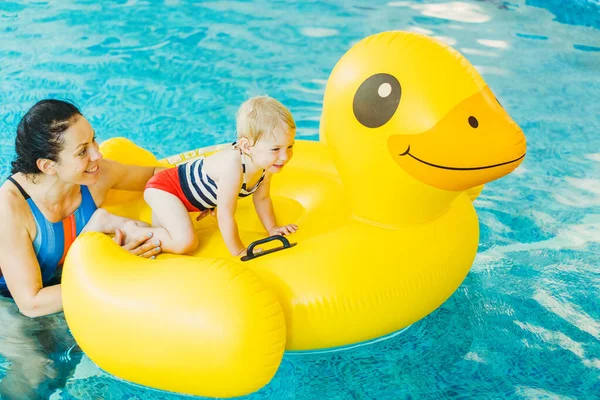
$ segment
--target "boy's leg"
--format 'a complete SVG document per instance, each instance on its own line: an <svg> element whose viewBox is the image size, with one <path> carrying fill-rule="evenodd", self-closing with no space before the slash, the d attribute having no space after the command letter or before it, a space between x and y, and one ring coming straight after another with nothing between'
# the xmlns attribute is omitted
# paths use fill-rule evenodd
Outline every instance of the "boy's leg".
<svg viewBox="0 0 600 400"><path fill-rule="evenodd" d="M183 203L176 196L162 190L151 188L144 190L144 198L153 211L153 227L141 227L129 224L124 228L127 237L135 237L152 232L155 238L161 241L163 251L179 254L184 254L195 250L198 246L198 238L188 212Z"/></svg>

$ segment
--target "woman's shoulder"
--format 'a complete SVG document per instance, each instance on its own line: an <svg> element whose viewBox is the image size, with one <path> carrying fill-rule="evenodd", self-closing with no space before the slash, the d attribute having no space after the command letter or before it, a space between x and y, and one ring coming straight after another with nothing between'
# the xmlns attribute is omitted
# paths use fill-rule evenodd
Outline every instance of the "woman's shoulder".
<svg viewBox="0 0 600 400"><path fill-rule="evenodd" d="M23 226L22 219L28 215L31 216L30 208L26 200L14 183L7 180L0 187L0 219L2 219L4 227L12 225Z"/></svg>

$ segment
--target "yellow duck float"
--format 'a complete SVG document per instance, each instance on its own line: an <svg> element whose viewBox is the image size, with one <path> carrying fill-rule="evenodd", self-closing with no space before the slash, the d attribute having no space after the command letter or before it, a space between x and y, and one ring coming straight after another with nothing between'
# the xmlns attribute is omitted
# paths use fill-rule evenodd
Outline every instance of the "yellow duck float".
<svg viewBox="0 0 600 400"><path fill-rule="evenodd" d="M105 370L123 379L165 390L205 396L226 397L248 394L267 384L277 370L285 350L329 349L379 338L400 330L434 311L458 288L472 265L479 242L478 219L472 201L484 184L512 172L522 161L526 150L525 137L472 65L455 50L427 36L404 32L385 32L365 38L350 49L335 66L325 88L320 142L298 141L293 159L271 185L278 220L296 222L301 229L287 239L298 245L244 262L228 254L214 219L208 217L196 224L201 246L194 254L183 256L164 254L153 260L139 259L118 248L106 235L84 233L71 248L65 264L63 286L65 315L74 336L88 356ZM155 156L124 139L112 139L101 146L105 157L135 164L158 164ZM139 193L112 193L105 206L112 212L149 221L151 213ZM241 201L236 216L244 243L266 237L250 201ZM161 163L172 166L216 149L201 149L171 157Z"/></svg>

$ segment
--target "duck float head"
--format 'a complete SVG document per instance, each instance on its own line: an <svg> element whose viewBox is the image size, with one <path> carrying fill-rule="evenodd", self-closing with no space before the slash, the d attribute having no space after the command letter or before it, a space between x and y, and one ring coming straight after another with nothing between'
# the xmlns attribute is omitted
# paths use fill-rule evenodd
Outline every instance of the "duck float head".
<svg viewBox="0 0 600 400"><path fill-rule="evenodd" d="M524 133L503 108L474 67L457 51L427 36L405 32L384 32L363 39L342 57L331 74L325 93L320 136L330 145L336 165L352 197L354 214L366 220L391 225L425 221L442 213L460 192L499 178L513 171L523 160L526 150ZM368 207L374 199L383 204L375 208Z"/></svg>

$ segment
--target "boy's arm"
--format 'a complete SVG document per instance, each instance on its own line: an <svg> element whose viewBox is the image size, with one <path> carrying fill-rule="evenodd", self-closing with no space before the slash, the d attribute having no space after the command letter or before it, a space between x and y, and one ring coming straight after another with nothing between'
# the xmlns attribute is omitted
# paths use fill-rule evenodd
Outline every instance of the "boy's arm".
<svg viewBox="0 0 600 400"><path fill-rule="evenodd" d="M240 188L242 180L241 170L239 166L233 165L222 170L220 173L217 192L217 218L220 231L226 245L231 254L235 256L244 252L245 247L240 238L236 221L234 216L237 206L237 198Z"/></svg>
<svg viewBox="0 0 600 400"><path fill-rule="evenodd" d="M264 180L253 195L253 202L258 216L265 230L271 235L271 230L277 226L274 211L270 194L270 186L272 174L268 173L265 176Z"/></svg>

